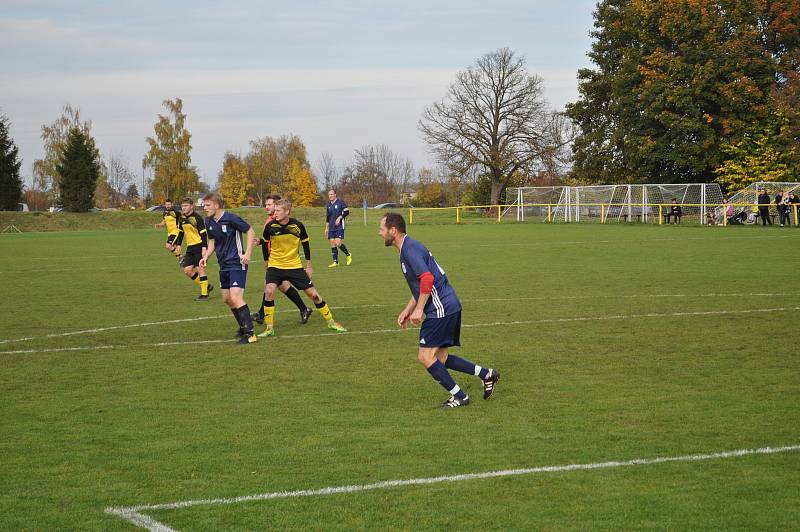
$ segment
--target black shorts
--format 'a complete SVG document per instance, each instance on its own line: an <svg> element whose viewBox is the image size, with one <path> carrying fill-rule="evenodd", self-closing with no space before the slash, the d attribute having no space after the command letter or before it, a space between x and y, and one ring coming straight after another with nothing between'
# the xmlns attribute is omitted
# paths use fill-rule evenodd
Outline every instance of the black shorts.
<svg viewBox="0 0 800 532"><path fill-rule="evenodd" d="M188 267L197 267L202 257L202 244L196 244L188 247L180 262L181 267L185 268Z"/></svg>
<svg viewBox="0 0 800 532"><path fill-rule="evenodd" d="M440 318L426 317L422 323L419 335L420 339L419 344L420 347L445 347L460 346L461 310L456 313Z"/></svg>
<svg viewBox="0 0 800 532"><path fill-rule="evenodd" d="M267 284L274 284L279 285L284 281L288 281L296 288L300 290L305 290L314 286L311 280L304 269L300 268L294 269L284 269L269 267L266 274L266 280Z"/></svg>
<svg viewBox="0 0 800 532"><path fill-rule="evenodd" d="M166 243L170 245L174 245L174 243L178 235L178 233L173 233L175 234L169 234L167 238Z"/></svg>

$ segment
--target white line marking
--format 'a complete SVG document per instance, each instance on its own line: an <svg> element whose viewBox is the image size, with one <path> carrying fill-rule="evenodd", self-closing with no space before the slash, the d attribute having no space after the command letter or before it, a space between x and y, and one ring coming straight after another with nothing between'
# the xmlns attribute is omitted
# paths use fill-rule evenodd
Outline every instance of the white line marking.
<svg viewBox="0 0 800 532"><path fill-rule="evenodd" d="M624 315L592 316L499 322L494 322L470 324L461 324L465 328L472 328L559 323L599 321L650 318L662 318L696 316L751 314L790 311L799 311L800 307L779 307L777 308L707 311L663 313L651 313ZM74 351L84 351L152 347L182 346L224 343L233 343L232 339L213 339L207 340L164 342L145 344L111 345L58 348L32 349L0 351L0 355L21 354L33 354ZM273 337L270 341L301 338L354 335L380 334L395 333L417 329L408 329L392 328L361 331L333 332L279 336Z"/></svg>
<svg viewBox="0 0 800 532"><path fill-rule="evenodd" d="M440 483L545 473L578 471L648 465L676 462L689 462L740 457L754 455L766 455L792 452L800 450L800 444L780 447L767 447L700 454L590 463L547 466L433 477L386 481L369 484L329 487L318 489L275 492L229 498L192 500L161 504L142 505L127 507L108 507L105 511L128 520L136 525L153 531L168 532L171 528L142 513L143 511L180 509L197 506L228 505L246 502L352 493L407 486L436 484Z"/></svg>
<svg viewBox="0 0 800 532"><path fill-rule="evenodd" d="M785 293L718 293L696 294L661 294L609 295L558 296L550 297L545 296L529 297L505 298L483 298L462 300L463 303L486 302L533 301L580 300L603 299L694 298L741 297L796 297L800 294ZM220 315L130 324L47 334L42 336L33 336L0 340L0 345L5 344L60 337L90 334L114 330L181 323L226 318L231 314L220 314ZM330 307L332 310L373 308L383 308L396 305L390 304L371 304L367 305L343 306ZM275 311L280 313L297 312L293 308Z"/></svg>

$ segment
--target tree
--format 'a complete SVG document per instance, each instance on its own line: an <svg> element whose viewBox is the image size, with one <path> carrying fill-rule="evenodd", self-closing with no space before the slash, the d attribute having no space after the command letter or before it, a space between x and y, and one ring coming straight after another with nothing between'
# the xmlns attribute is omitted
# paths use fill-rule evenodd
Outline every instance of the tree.
<svg viewBox="0 0 800 532"><path fill-rule="evenodd" d="M23 191L23 185L19 173L22 161L18 159L18 149L10 135L9 124L7 117L0 115L0 211L16 211Z"/></svg>
<svg viewBox="0 0 800 532"><path fill-rule="evenodd" d="M323 152L321 158L318 162L317 166L318 170L318 174L321 179L324 190L321 192L324 194L336 185L339 179L340 172L339 168L334 159L332 154L328 152Z"/></svg>
<svg viewBox="0 0 800 532"><path fill-rule="evenodd" d="M195 168L191 164L191 135L185 127L186 116L183 112L183 105L180 97L173 100L166 100L162 102L169 112L168 116L158 115L158 120L154 127L155 137L146 137L150 148L143 160L143 167L153 169L152 192L156 201L161 202L167 198L188 196L199 189L199 178Z"/></svg>
<svg viewBox="0 0 800 532"><path fill-rule="evenodd" d="M87 136L91 136L92 121L82 121L80 109L69 104L65 104L62 110L62 115L51 124L41 125L41 137L44 142L44 158L35 160L33 164L33 187L47 193L51 202L59 197L57 167L61 160L68 136L72 129L78 128Z"/></svg>
<svg viewBox="0 0 800 532"><path fill-rule="evenodd" d="M56 169L59 180L60 199L64 209L70 212L85 212L93 206L96 183L100 174L99 155L92 137L85 134L81 128L75 127L68 134L62 157Z"/></svg>
<svg viewBox="0 0 800 532"><path fill-rule="evenodd" d="M444 99L425 109L419 127L431 150L441 163L461 174L466 174L476 167L485 169L491 180L491 203L497 204L511 177L519 171L527 172L540 164L544 155L557 149L569 141L553 137L554 121L558 115L549 110L543 97L541 77L528 73L524 58L518 57L507 47L485 54L472 66L457 74Z"/></svg>
<svg viewBox="0 0 800 532"><path fill-rule="evenodd" d="M789 72L797 69L799 0L754 1L714 0L602 0L597 6L590 57L597 68L578 71L580 100L567 106L567 115L577 123L580 133L574 144L574 178L590 182L710 182L727 156L722 145L739 142L750 127L764 128L775 119L770 102L771 86L786 79Z"/></svg>
<svg viewBox="0 0 800 532"><path fill-rule="evenodd" d="M135 183L131 183L127 188L124 194L129 200L139 199L140 195L139 194L138 189Z"/></svg>
<svg viewBox="0 0 800 532"><path fill-rule="evenodd" d="M313 205L318 198L318 194L316 181L309 167L302 165L298 159L292 158L289 163L288 172L290 188L289 194L291 198L293 205L300 207L309 207Z"/></svg>
<svg viewBox="0 0 800 532"><path fill-rule="evenodd" d="M299 160L301 166L309 168L306 148L300 137L293 135L285 135L275 138L269 136L250 141L250 151L245 158L248 169L249 180L252 184L252 189L259 202L263 203L265 196L271 193L290 190L289 167L293 159Z"/></svg>
<svg viewBox="0 0 800 532"><path fill-rule="evenodd" d="M248 170L246 165L239 155L234 154L231 152L226 152L222 170L219 175L220 187L220 192L225 200L227 206L232 207L237 207L241 206L247 197L248 191L252 186L248 178Z"/></svg>
<svg viewBox="0 0 800 532"><path fill-rule="evenodd" d="M106 163L106 170L108 185L114 193L117 203L121 197L126 195L126 191L130 184L133 184L135 177L126 158L121 153L110 155Z"/></svg>

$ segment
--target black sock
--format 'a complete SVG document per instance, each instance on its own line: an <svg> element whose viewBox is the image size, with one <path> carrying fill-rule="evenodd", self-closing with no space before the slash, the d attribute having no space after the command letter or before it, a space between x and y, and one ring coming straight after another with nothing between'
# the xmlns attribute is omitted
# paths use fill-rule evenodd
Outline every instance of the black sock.
<svg viewBox="0 0 800 532"><path fill-rule="evenodd" d="M266 297L266 295L263 295L261 305L258 314L261 319L265 318L264 317L264 308L267 302Z"/></svg>
<svg viewBox="0 0 800 532"><path fill-rule="evenodd" d="M195 272L191 277L192 280L196 280L197 279L199 274Z"/></svg>
<svg viewBox="0 0 800 532"><path fill-rule="evenodd" d="M350 254L345 244L343 242L339 247L346 256L349 256Z"/></svg>
<svg viewBox="0 0 800 532"><path fill-rule="evenodd" d="M247 304L234 310L237 315L237 320L240 324L245 334L250 335L253 333L253 322L250 313L249 308Z"/></svg>
<svg viewBox="0 0 800 532"><path fill-rule="evenodd" d="M240 318L240 316L238 312L238 309L235 309L231 308L231 311L235 318L239 326L240 333L241 332L243 332L244 328L243 329L243 324Z"/></svg>
<svg viewBox="0 0 800 532"><path fill-rule="evenodd" d="M307 307L303 301L299 293L294 287L290 287L284 294L297 306L300 311L306 311Z"/></svg>

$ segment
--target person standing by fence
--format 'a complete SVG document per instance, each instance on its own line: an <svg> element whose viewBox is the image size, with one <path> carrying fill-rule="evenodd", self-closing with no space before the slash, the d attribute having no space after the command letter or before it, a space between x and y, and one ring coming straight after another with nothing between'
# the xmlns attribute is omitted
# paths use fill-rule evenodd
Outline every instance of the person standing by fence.
<svg viewBox="0 0 800 532"><path fill-rule="evenodd" d="M758 190L759 193L757 203L758 201L758 210L761 221L763 226L766 226L767 224L772 225L772 221L769 214L770 196L766 192L764 188Z"/></svg>

